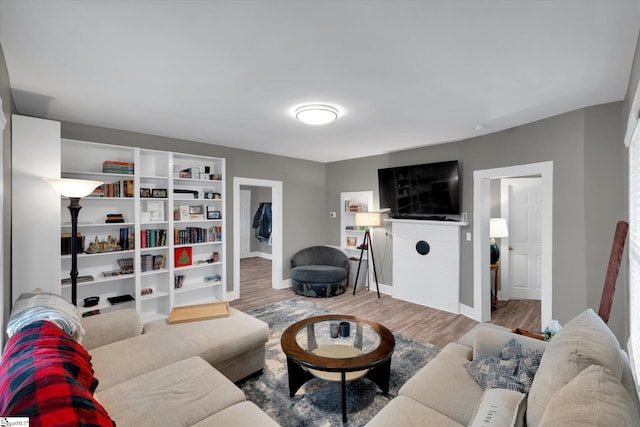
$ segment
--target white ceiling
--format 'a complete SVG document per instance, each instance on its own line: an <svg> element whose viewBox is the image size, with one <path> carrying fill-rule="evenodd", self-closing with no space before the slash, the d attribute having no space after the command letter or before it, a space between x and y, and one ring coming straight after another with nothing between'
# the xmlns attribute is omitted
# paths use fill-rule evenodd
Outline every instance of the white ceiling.
<svg viewBox="0 0 640 427"><path fill-rule="evenodd" d="M0 35L18 113L184 139L325 162L367 156L463 139L508 128L587 106L624 99L640 25L640 1L595 0L571 1L558 0L336 1L26 1L0 0ZM336 122L322 127L305 125L292 119L291 109L309 101L338 105L343 114ZM487 127L481 131L473 129L481 123Z"/></svg>

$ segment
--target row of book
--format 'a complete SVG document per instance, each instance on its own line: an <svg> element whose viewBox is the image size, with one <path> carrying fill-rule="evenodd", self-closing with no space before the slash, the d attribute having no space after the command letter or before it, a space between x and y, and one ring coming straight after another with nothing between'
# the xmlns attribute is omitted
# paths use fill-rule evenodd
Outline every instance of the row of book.
<svg viewBox="0 0 640 427"><path fill-rule="evenodd" d="M120 228L120 236L119 243L122 251L129 250L135 250L135 232L134 227L128 227L126 228Z"/></svg>
<svg viewBox="0 0 640 427"><path fill-rule="evenodd" d="M112 183L106 183L99 186L88 196L91 197L134 197L134 184L133 180L125 180L121 181L117 181Z"/></svg>
<svg viewBox="0 0 640 427"><path fill-rule="evenodd" d="M141 230L141 248L145 248L165 246L166 244L166 230L160 229L150 229L146 230Z"/></svg>
<svg viewBox="0 0 640 427"><path fill-rule="evenodd" d="M216 226L210 228L188 227L182 230L178 229L174 229L174 244L183 244L202 243L222 240L222 226Z"/></svg>
<svg viewBox="0 0 640 427"><path fill-rule="evenodd" d="M61 255L71 255L71 233L66 233L61 235ZM77 233L76 242L77 249L77 253L81 253L84 252L85 237L81 233Z"/></svg>
<svg viewBox="0 0 640 427"><path fill-rule="evenodd" d="M134 162L112 161L108 160L103 162L103 173L108 173L127 174L134 175Z"/></svg>
<svg viewBox="0 0 640 427"><path fill-rule="evenodd" d="M141 256L141 271L144 272L156 270L161 270L165 268L166 257L163 255L156 255L146 254Z"/></svg>

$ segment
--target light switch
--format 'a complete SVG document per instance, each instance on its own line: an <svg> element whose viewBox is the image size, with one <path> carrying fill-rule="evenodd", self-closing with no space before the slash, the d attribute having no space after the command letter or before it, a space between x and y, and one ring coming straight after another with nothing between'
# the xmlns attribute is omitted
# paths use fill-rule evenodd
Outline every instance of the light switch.
<svg viewBox="0 0 640 427"><path fill-rule="evenodd" d="M471 241L472 240L471 236L472 236L471 232L467 232L466 235L466 239L467 241Z"/></svg>

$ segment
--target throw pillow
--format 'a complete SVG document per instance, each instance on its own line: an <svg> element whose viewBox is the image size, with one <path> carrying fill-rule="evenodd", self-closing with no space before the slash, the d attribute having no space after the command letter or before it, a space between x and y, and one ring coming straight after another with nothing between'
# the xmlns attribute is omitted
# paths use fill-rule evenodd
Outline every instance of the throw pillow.
<svg viewBox="0 0 640 427"><path fill-rule="evenodd" d="M530 350L522 345L515 339L511 339L502 350L500 358L494 356L484 359L473 360L466 365L469 372L483 389L498 388L507 389L525 393L529 391L542 356L542 351L539 349Z"/></svg>
<svg viewBox="0 0 640 427"><path fill-rule="evenodd" d="M542 416L539 427L563 426L579 426L583 427L598 426L606 427L610 426L623 427L640 426L640 415L629 394L626 389L609 369L598 365L591 365L580 373L566 385L560 389L553 395Z"/></svg>
<svg viewBox="0 0 640 427"><path fill-rule="evenodd" d="M524 417L526 406L526 394L510 390L494 388L485 391L477 406L470 422L469 427L524 427Z"/></svg>

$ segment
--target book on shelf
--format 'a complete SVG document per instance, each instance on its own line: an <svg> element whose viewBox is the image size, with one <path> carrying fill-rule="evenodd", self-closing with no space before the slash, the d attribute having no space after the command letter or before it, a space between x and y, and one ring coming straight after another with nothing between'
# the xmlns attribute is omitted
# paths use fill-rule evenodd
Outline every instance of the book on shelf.
<svg viewBox="0 0 640 427"><path fill-rule="evenodd" d="M133 180L129 180L117 181L103 184L97 187L88 197L134 197L134 184Z"/></svg>
<svg viewBox="0 0 640 427"><path fill-rule="evenodd" d="M135 249L135 234L134 227L127 227L125 228L120 228L119 244L121 249L119 249L125 251L127 250L131 250Z"/></svg>
<svg viewBox="0 0 640 427"><path fill-rule="evenodd" d="M140 234L141 236L141 248L148 248L164 246L166 245L166 236L167 232L163 229L148 229L146 230L141 230Z"/></svg>
<svg viewBox="0 0 640 427"><path fill-rule="evenodd" d="M144 272L156 270L161 270L165 268L166 260L166 256L162 255L142 254L141 257L141 271Z"/></svg>

